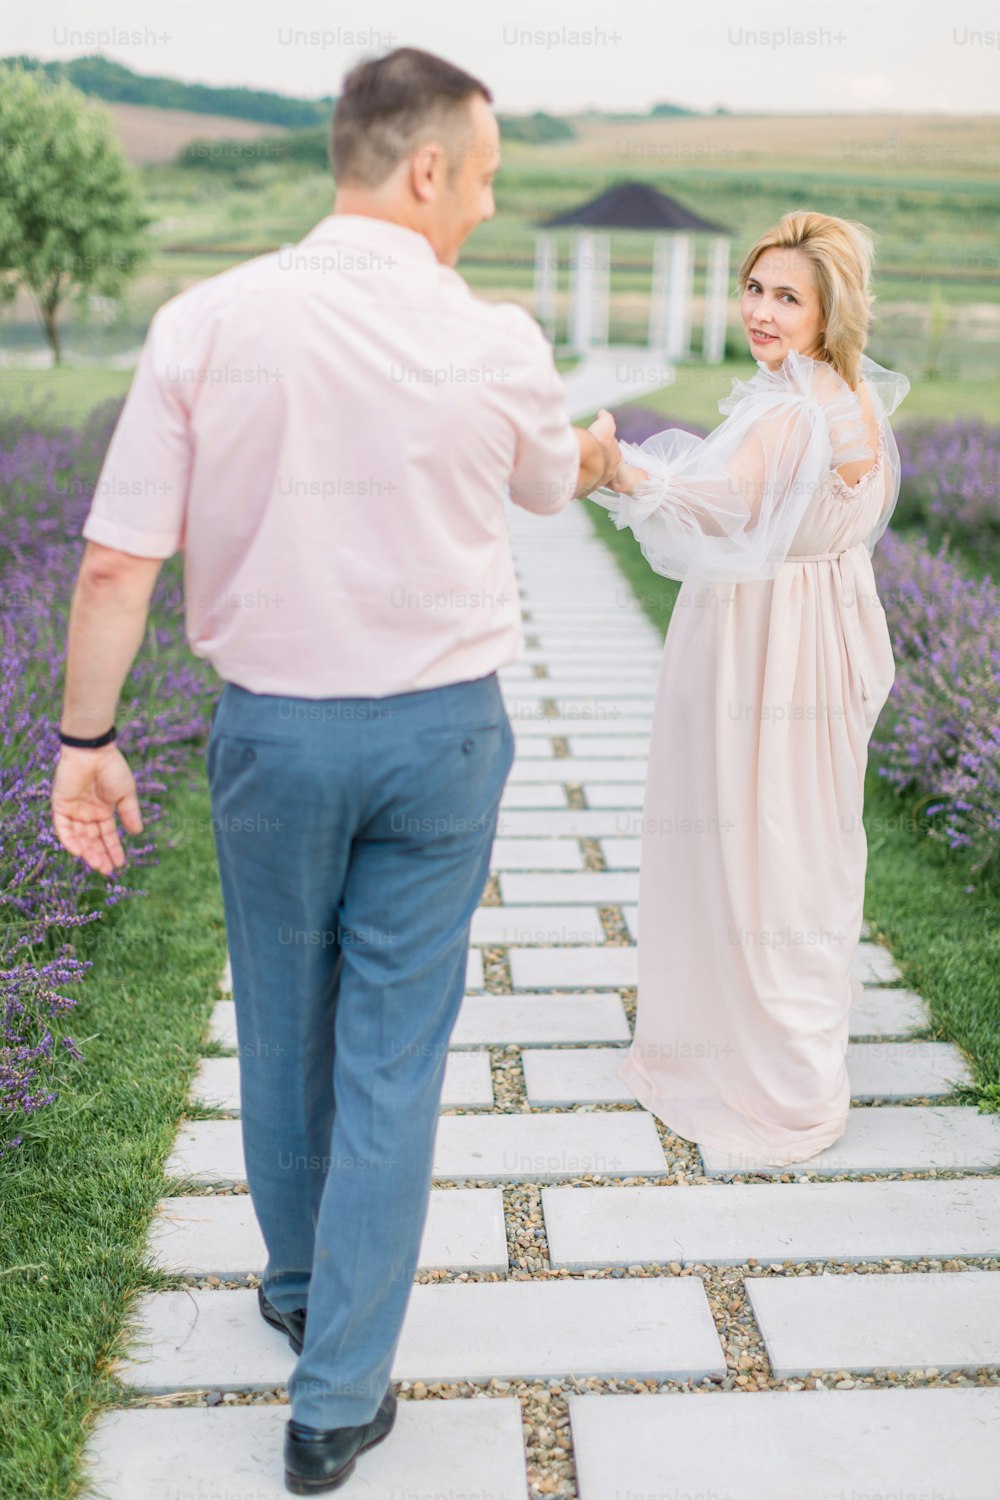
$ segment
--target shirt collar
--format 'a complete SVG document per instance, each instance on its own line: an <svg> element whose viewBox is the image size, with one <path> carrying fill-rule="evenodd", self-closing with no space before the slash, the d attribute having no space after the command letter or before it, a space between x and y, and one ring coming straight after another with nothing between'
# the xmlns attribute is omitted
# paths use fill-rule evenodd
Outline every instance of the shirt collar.
<svg viewBox="0 0 1000 1500"><path fill-rule="evenodd" d="M434 249L424 235L398 223L366 215L331 213L317 223L301 242L304 246L319 243L346 243L391 254L401 259L438 264Z"/></svg>

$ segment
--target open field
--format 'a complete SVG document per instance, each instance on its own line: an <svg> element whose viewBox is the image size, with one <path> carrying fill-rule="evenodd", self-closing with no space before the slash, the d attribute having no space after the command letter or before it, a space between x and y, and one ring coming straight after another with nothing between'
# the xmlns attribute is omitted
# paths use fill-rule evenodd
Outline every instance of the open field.
<svg viewBox="0 0 1000 1500"><path fill-rule="evenodd" d="M919 174L937 166L944 173L995 175L1000 166L1000 118L993 116L898 115L879 113L840 115L716 115L632 120L593 116L574 117L570 122L578 132L575 140L535 148L539 156L557 157L566 164L606 167L644 162L669 170L672 163L708 162L733 166L778 168L825 167L851 172L891 170L895 177Z"/></svg>
<svg viewBox="0 0 1000 1500"><path fill-rule="evenodd" d="M252 140L263 136L283 133L283 127L235 119L227 116L209 115L180 110L153 109L147 106L94 100L95 105L108 111L114 119L128 160L136 166L172 162L181 149L193 139L218 140Z"/></svg>
<svg viewBox="0 0 1000 1500"><path fill-rule="evenodd" d="M875 358L904 367L913 379L929 373L959 381L992 380L1000 371L1000 117L846 116L726 116L641 119L576 118L577 140L542 145L506 141L496 189L497 213L468 240L459 268L479 295L531 305L535 235L542 220L627 178L646 181L732 233L733 271L754 237L791 207L812 207L867 223L877 235ZM149 158L140 171L150 213L152 257L115 322L84 324L67 308L67 347L80 355L103 358L135 350L157 305L190 283L301 237L332 205L333 185L326 172L277 162L241 163L230 172L204 172ZM611 334L616 342L645 341L653 243L650 234L623 230L612 235ZM250 138L273 129L216 117L113 105L130 152L153 151L156 141L171 155L191 136ZM43 346L32 308L23 297L0 315L0 354L18 360ZM558 337L565 328L571 232L558 231L562 291ZM702 293L707 239L696 239L695 295ZM730 305L730 352L741 349L735 300ZM695 321L694 350L702 332Z"/></svg>

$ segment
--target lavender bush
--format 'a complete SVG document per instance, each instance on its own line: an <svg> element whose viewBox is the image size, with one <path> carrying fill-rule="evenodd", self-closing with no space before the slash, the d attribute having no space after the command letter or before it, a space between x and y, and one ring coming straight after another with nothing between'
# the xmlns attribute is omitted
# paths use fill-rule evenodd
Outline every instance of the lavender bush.
<svg viewBox="0 0 1000 1500"><path fill-rule="evenodd" d="M902 425L898 437L903 474L897 521L907 524L930 523L972 542L1000 543L1000 428L978 420L961 419L946 423L926 421Z"/></svg>
<svg viewBox="0 0 1000 1500"><path fill-rule="evenodd" d="M79 534L120 403L108 403L94 411L84 430L52 429L0 413L0 493L4 516L0 543L0 710L7 734L0 755L0 1157L23 1140L7 1134L24 1117L54 1101L61 1066L83 1056L68 1034L57 1043L52 1029L74 1003L60 988L79 980L90 965L76 957L67 933L101 918L103 910L136 891L125 872L153 860L153 841L130 842L128 865L111 878L99 876L61 849L52 829L48 797L58 746L66 617L83 544ZM144 823L148 827L163 812L159 800L207 732L213 688L208 671L187 655L174 565L166 566L154 595L147 642L123 690L118 740L135 773Z"/></svg>
<svg viewBox="0 0 1000 1500"><path fill-rule="evenodd" d="M922 538L902 538L889 530L875 551L875 564L880 596L885 607L898 666L886 720L872 747L883 761L879 771L893 786L922 794L932 833L947 840L951 847L971 850L978 869L1000 852L1000 589L991 579L973 580L948 556L946 544L931 553Z"/></svg>
<svg viewBox="0 0 1000 1500"><path fill-rule="evenodd" d="M639 445L651 436L667 429L675 428L700 437L706 436L709 429L680 421L675 418L664 415L652 408L639 405L631 405L611 410L616 424L616 435L619 440Z"/></svg>

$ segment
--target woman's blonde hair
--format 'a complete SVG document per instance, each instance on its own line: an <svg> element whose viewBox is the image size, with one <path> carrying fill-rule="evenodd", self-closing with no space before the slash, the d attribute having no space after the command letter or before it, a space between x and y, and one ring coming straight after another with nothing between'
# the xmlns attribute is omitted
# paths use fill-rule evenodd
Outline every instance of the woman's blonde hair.
<svg viewBox="0 0 1000 1500"><path fill-rule="evenodd" d="M810 261L825 328L816 357L828 361L854 391L860 382L860 360L867 341L875 301L870 285L875 252L873 232L864 224L808 210L795 210L784 215L776 226L765 232L749 250L737 272L737 286L742 297L757 260L764 251L775 248L800 250Z"/></svg>

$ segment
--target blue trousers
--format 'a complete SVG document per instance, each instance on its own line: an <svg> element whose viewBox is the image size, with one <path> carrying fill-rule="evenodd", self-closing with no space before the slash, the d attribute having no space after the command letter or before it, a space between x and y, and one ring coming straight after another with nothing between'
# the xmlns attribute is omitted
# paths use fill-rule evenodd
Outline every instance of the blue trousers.
<svg viewBox="0 0 1000 1500"><path fill-rule="evenodd" d="M241 1081L241 1116L248 1185L268 1253L262 1289L279 1311L308 1308L303 1351L288 1382L292 1417L320 1428L360 1424L372 1418L385 1394L417 1263L429 1199L434 1141L449 1037L463 996L470 924L487 877L500 797L513 759L513 736L495 673L483 678L384 698L307 699L255 694L227 682L215 712L207 751L212 810L231 958Z"/></svg>

